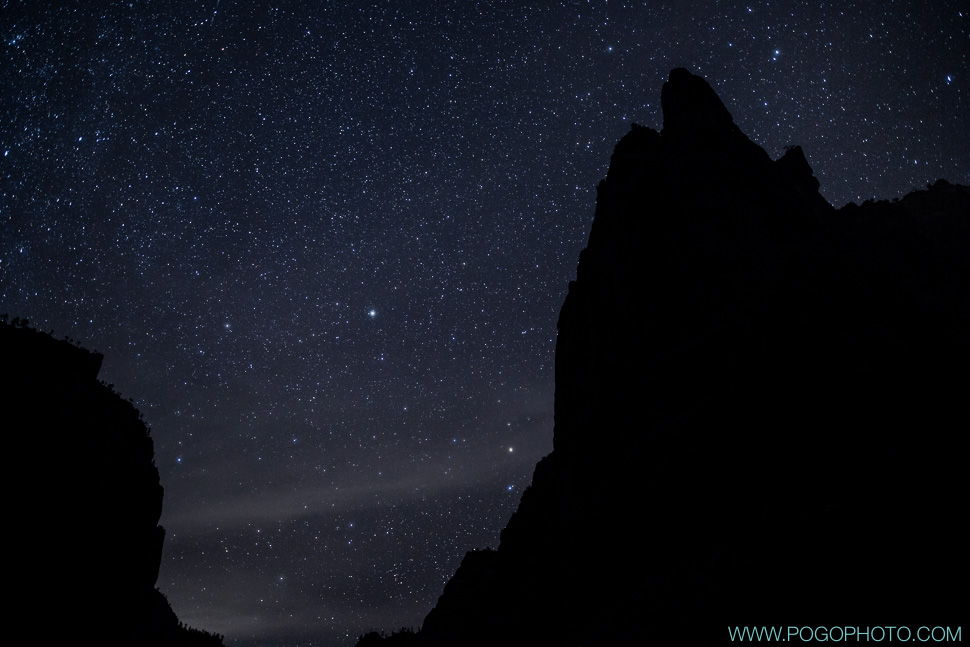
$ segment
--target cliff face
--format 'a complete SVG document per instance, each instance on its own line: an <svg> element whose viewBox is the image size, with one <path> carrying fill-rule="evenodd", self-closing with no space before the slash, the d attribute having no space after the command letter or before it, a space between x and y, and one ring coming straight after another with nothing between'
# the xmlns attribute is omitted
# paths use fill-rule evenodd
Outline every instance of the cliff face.
<svg viewBox="0 0 970 647"><path fill-rule="evenodd" d="M901 201L835 211L818 195L818 184L799 148L774 162L739 131L706 81L676 69L663 89L664 128L661 133L636 127L618 144L599 194L593 229L561 313L557 351L555 453L559 541L567 544L561 563L581 574L564 580L570 613L549 622L585 644L626 640L629 635L693 643L685 630L708 641L727 641L727 625L935 621L955 617L945 584L958 566L966 572L950 520L958 505L958 429L967 428L967 380L970 255L970 193L943 183ZM514 519L502 541L515 542Z"/></svg>
<svg viewBox="0 0 970 647"><path fill-rule="evenodd" d="M220 638L181 626L162 594L156 588L165 531L158 525L163 497L151 438L138 410L97 379L103 357L18 324L0 324L0 355L3 359L0 395L3 404L0 418L8 450L8 552L13 558L6 585L14 592L11 619L44 645L76 642L82 637L106 645L222 645Z"/></svg>
<svg viewBox="0 0 970 647"><path fill-rule="evenodd" d="M539 465L496 550L469 553L417 636L400 637L423 644L676 644L727 643L729 625L943 625L958 619L954 582L966 583L966 562L954 515L963 508L962 437L970 427L970 372L970 190L942 182L900 200L834 209L818 194L818 183L799 147L774 162L742 133L706 81L678 68L662 88L663 132L636 126L617 144L607 177L599 186L594 224L558 320L554 449Z"/></svg>

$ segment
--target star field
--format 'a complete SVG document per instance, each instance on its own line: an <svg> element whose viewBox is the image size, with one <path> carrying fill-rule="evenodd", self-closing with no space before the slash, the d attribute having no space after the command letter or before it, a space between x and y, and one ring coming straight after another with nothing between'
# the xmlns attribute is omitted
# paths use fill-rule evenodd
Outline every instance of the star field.
<svg viewBox="0 0 970 647"><path fill-rule="evenodd" d="M970 182L970 12L963 2L698 2L694 3L572 2L313 3L157 2L9 2L0 15L0 310L105 353L101 377L132 398L151 425L165 497L162 521L167 534L159 585L184 623L224 635L230 645L350 645L363 631L419 625L467 550L496 544L538 459L552 449L555 322L592 218L597 183L606 173L612 148L633 122L661 127L660 88L672 67L683 66L709 80L744 132L776 158L791 144L801 144L830 203L897 197L937 179Z"/></svg>

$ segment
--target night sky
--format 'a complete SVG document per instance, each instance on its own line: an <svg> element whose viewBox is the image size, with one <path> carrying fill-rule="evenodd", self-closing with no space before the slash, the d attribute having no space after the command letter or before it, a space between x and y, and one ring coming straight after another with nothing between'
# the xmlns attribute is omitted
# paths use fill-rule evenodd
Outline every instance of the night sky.
<svg viewBox="0 0 970 647"><path fill-rule="evenodd" d="M743 131L775 158L800 143L831 204L900 196L938 178L967 184L970 174L970 8L966 2L373 2L40 2L0 1L0 310L106 354L101 376L142 411L152 429L165 498L162 522L168 532L158 585L186 624L226 635L228 645L350 645L365 630L419 626L467 550L496 544L539 458L552 449L555 321L592 220L596 185L606 172L612 148L633 122L660 129L660 89L671 68L684 66L711 82Z"/></svg>

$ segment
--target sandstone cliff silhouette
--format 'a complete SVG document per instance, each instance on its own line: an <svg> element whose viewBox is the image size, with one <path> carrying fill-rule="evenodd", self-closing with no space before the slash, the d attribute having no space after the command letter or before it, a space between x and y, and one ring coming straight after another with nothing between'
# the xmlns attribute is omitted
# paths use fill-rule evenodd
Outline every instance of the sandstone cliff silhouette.
<svg viewBox="0 0 970 647"><path fill-rule="evenodd" d="M557 323L554 451L540 461L497 550L468 553L419 632L389 637L390 644L447 645L542 644L566 645L727 643L729 625L943 626L960 620L967 576L965 538L957 523L966 511L965 438L970 422L970 189L941 182L896 201L833 208L823 199L801 148L792 147L776 162L743 134L706 80L676 68L662 89L663 131L636 126L616 145L607 177L599 186L593 226ZM374 632L360 639L361 646L384 642Z"/></svg>
<svg viewBox="0 0 970 647"><path fill-rule="evenodd" d="M136 408L97 378L104 357L32 329L17 318L10 324L0 320L0 403L0 422L8 451L6 549L9 560L5 580L9 621L22 631L20 642L51 645L72 644L221 647L220 636L183 626L156 585L165 531L159 525L163 495L148 428Z"/></svg>

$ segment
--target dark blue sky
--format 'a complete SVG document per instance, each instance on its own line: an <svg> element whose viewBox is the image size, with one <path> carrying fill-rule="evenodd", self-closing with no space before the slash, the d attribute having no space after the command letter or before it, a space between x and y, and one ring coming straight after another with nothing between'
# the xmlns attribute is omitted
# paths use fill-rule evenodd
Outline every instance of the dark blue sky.
<svg viewBox="0 0 970 647"><path fill-rule="evenodd" d="M495 545L539 457L551 450L555 321L593 215L596 183L605 175L613 146L633 122L660 128L659 89L673 66L706 76L745 133L777 158L789 144L801 144L831 203L896 197L941 177L961 184L970 181L970 17L964 2L658 2L277 2L3 2L0 23L0 310L106 353L102 376L141 409L152 428L166 499L162 522L168 533L159 585L183 621L225 635L230 645L349 645L364 630L419 625L467 549Z"/></svg>

